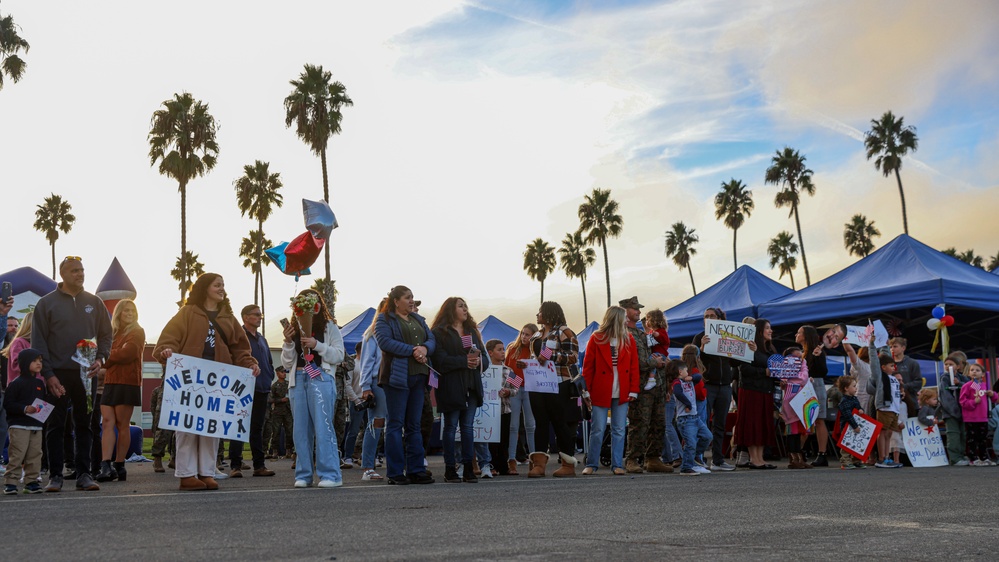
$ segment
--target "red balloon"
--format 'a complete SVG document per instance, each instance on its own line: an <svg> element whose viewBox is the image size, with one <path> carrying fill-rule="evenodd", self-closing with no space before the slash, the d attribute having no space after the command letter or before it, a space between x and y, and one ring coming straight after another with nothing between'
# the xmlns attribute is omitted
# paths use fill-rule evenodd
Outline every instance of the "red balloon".
<svg viewBox="0 0 999 562"><path fill-rule="evenodd" d="M305 232L294 239L287 246L284 251L286 258L285 272L289 274L296 274L307 269L316 261L322 250L325 240L317 239L309 232Z"/></svg>
<svg viewBox="0 0 999 562"><path fill-rule="evenodd" d="M947 327L949 327L953 325L955 321L955 319L950 315L944 315L940 320L943 325Z"/></svg>

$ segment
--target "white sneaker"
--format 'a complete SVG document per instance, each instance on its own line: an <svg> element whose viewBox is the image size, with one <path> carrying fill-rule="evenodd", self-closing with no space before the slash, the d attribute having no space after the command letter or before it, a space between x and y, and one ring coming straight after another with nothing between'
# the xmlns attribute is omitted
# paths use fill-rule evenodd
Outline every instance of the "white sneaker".
<svg viewBox="0 0 999 562"><path fill-rule="evenodd" d="M296 480L294 484L295 489L296 488L307 488L311 486L311 483L304 480Z"/></svg>
<svg viewBox="0 0 999 562"><path fill-rule="evenodd" d="M383 467L384 459L385 458L381 456L377 456L376 459L375 467L378 468Z"/></svg>
<svg viewBox="0 0 999 562"><path fill-rule="evenodd" d="M362 476L362 481L383 480L384 478L372 469L367 469Z"/></svg>
<svg viewBox="0 0 999 562"><path fill-rule="evenodd" d="M341 464L342 464L341 468L345 468L352 469L354 465L352 459L348 458L342 460Z"/></svg>
<svg viewBox="0 0 999 562"><path fill-rule="evenodd" d="M954 466L970 466L970 462L965 458L961 458L958 462L954 463Z"/></svg>
<svg viewBox="0 0 999 562"><path fill-rule="evenodd" d="M734 471L736 467L724 461L720 464L716 464L712 463L710 467L711 471Z"/></svg>
<svg viewBox="0 0 999 562"><path fill-rule="evenodd" d="M229 475L225 472L215 472L217 473L213 477L217 480L225 479L229 478Z"/></svg>
<svg viewBox="0 0 999 562"><path fill-rule="evenodd" d="M318 488L335 488L340 487L343 485L342 481L322 480L318 483Z"/></svg>
<svg viewBox="0 0 999 562"><path fill-rule="evenodd" d="M493 478L492 465L488 463L481 466L481 478L489 478L489 479Z"/></svg>
<svg viewBox="0 0 999 562"><path fill-rule="evenodd" d="M699 474L711 474L711 470L710 470L696 464L692 467L693 470Z"/></svg>

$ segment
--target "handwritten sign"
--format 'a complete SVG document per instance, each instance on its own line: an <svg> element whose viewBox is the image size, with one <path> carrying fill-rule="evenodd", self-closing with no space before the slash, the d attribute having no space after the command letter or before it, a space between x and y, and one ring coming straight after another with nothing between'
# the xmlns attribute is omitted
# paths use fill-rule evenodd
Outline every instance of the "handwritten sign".
<svg viewBox="0 0 999 562"><path fill-rule="evenodd" d="M528 359L523 361L526 365L524 369L524 374L525 384L524 389L530 392L548 393L557 394L560 381L560 377L555 373L554 367L551 361L547 362L545 366L541 366L537 360L532 359Z"/></svg>
<svg viewBox="0 0 999 562"><path fill-rule="evenodd" d="M866 346L868 343L866 333L868 328L865 326L853 326L847 325L847 332L842 342L857 346ZM874 329L875 345L880 348L886 346L888 342L889 335L881 320L875 320L873 323Z"/></svg>
<svg viewBox="0 0 999 562"><path fill-rule="evenodd" d="M936 426L922 426L917 418L910 418L907 422L902 435L906 453L913 467L928 467L945 466L949 464L944 444Z"/></svg>
<svg viewBox="0 0 999 562"><path fill-rule="evenodd" d="M854 410L854 417L858 423L859 431L855 431L849 424L844 424L840 438L837 444L842 449L862 461L868 460L883 426L874 419L862 413L858 410Z"/></svg>
<svg viewBox="0 0 999 562"><path fill-rule="evenodd" d="M705 334L709 339L703 350L705 354L734 358L746 362L752 362L754 351L747 345L755 339L756 329L755 325L718 320L705 320Z"/></svg>
<svg viewBox="0 0 999 562"><path fill-rule="evenodd" d="M814 389L810 383L806 381L801 387L800 391L790 400L790 405L805 429L810 430L817 421L820 406Z"/></svg>
<svg viewBox="0 0 999 562"><path fill-rule="evenodd" d="M474 441L486 443L500 443L500 437L502 406L499 391L502 387L503 381L503 366L493 365L483 371L481 376L483 389L483 405L475 411L473 426Z"/></svg>
<svg viewBox="0 0 999 562"><path fill-rule="evenodd" d="M53 405L41 399L36 398L31 405L38 409L37 412L26 415L43 423L45 422L54 409Z"/></svg>
<svg viewBox="0 0 999 562"><path fill-rule="evenodd" d="M245 442L249 440L249 422L254 390L254 379L249 369L189 356L175 354L167 360L161 412L158 422L160 428Z"/></svg>

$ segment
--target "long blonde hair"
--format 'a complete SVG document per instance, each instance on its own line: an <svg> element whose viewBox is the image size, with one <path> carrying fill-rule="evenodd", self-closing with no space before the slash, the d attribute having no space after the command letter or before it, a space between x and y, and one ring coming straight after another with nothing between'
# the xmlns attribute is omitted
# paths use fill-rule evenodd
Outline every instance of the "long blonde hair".
<svg viewBox="0 0 999 562"><path fill-rule="evenodd" d="M379 315L385 312L388 306L389 297L384 297L379 304L369 326L362 335L362 341L366 342L374 336L375 328Z"/></svg>
<svg viewBox="0 0 999 562"><path fill-rule="evenodd" d="M518 332L517 338L507 346L507 356L518 357L520 353L520 349L522 346L522 334L524 330L530 331L532 337L539 332L538 326L532 323L529 323L524 325L520 332Z"/></svg>
<svg viewBox="0 0 999 562"><path fill-rule="evenodd" d="M15 339L22 338L30 342L33 319L33 311L26 314L21 321L14 337L8 345L4 347L0 354L4 357L9 359L10 355L10 347Z"/></svg>
<svg viewBox="0 0 999 562"><path fill-rule="evenodd" d="M112 314L111 320L112 332L114 336L127 334L139 326L138 320L139 316L137 307L132 299L126 298L119 301L116 305ZM133 322L127 325L122 325L121 316L126 306L130 305L134 309L135 318Z"/></svg>
<svg viewBox="0 0 999 562"><path fill-rule="evenodd" d="M611 306L607 310L599 327L593 334L597 343L609 343L612 339L616 339L621 348L627 347L630 343L629 333L627 330L627 313L625 309L619 306Z"/></svg>

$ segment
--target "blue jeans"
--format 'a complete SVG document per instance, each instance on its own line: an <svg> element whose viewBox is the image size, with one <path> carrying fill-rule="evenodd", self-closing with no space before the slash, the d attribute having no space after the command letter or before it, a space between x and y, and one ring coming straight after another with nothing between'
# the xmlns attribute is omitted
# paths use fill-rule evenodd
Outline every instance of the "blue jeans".
<svg viewBox="0 0 999 562"><path fill-rule="evenodd" d="M442 438L445 463L451 465L460 464L455 454L455 435L460 423L461 447L461 464L473 462L474 448L474 437L473 428L475 408L467 408L462 410L457 410L443 413L444 425Z"/></svg>
<svg viewBox="0 0 999 562"><path fill-rule="evenodd" d="M421 433L421 420L427 375L419 375L407 377L407 388L398 388L390 386L385 388L387 411L387 426L385 436L385 447L387 470L387 476L394 479L401 478L406 474L413 476L425 472L424 461L424 446Z"/></svg>
<svg viewBox="0 0 999 562"><path fill-rule="evenodd" d="M675 426L675 415L678 402L675 395L671 395L670 399L665 401L665 434L664 441L663 458L665 462L670 462L682 456L682 447Z"/></svg>
<svg viewBox="0 0 999 562"><path fill-rule="evenodd" d="M352 459L356 445L356 441L362 427L365 423L367 419L368 409L358 411L353 408L353 403L347 406L350 408L350 422L345 434L342 456L348 459Z"/></svg>
<svg viewBox="0 0 999 562"><path fill-rule="evenodd" d="M524 425L527 441L527 452L535 452L535 438L536 424L534 416L531 409L530 394L522 388L518 392L518 393L510 398L511 413L510 424L510 440L508 455L508 460L515 460L517 452L521 415L523 412Z"/></svg>
<svg viewBox="0 0 999 562"><path fill-rule="evenodd" d="M297 454L295 473L295 479L311 483L313 479L313 443L315 443L315 471L320 480L342 482L340 459L333 422L334 418L334 405L336 401L336 387L333 375L325 372L318 377L312 378L303 370L297 370L295 374L295 386L290 389L291 408L294 420L293 437Z"/></svg>
<svg viewBox="0 0 999 562"><path fill-rule="evenodd" d="M682 416L677 419L677 426L684 441L681 470L692 469L694 464L694 458L703 454L711 442L713 436L698 415L692 416Z"/></svg>
<svg viewBox="0 0 999 562"><path fill-rule="evenodd" d="M597 469L599 465L605 429L609 411L611 418L611 462L612 468L623 468L623 462L624 446L629 403L619 404L617 399L612 398L612 406L609 408L593 405L592 410L588 452L586 456L586 466Z"/></svg>
<svg viewBox="0 0 999 562"><path fill-rule="evenodd" d="M385 423L387 408L385 391L377 385L372 385L371 390L374 395L375 402L375 406L368 411L368 424L364 432L362 447L362 452L361 467L367 469L374 469L376 456L378 445ZM375 427L375 420L382 420L381 427Z"/></svg>
<svg viewBox="0 0 999 562"><path fill-rule="evenodd" d="M492 459L490 449L489 450L490 443L480 442L476 442L474 445L475 457L481 467L487 464L492 464Z"/></svg>

